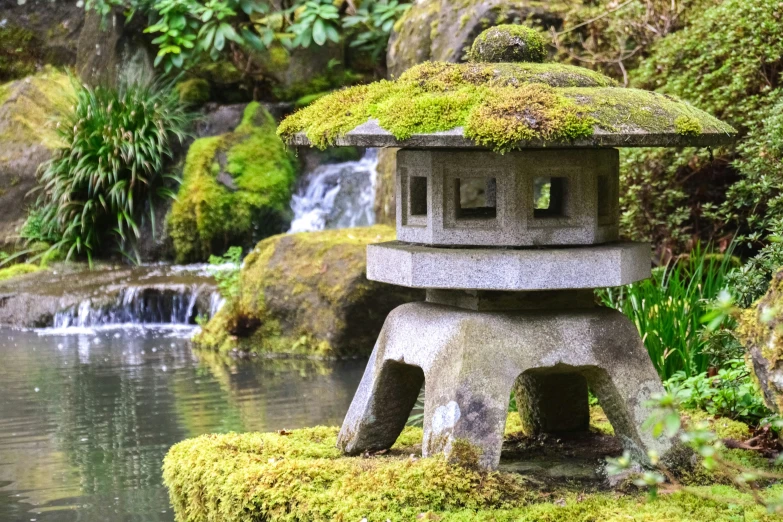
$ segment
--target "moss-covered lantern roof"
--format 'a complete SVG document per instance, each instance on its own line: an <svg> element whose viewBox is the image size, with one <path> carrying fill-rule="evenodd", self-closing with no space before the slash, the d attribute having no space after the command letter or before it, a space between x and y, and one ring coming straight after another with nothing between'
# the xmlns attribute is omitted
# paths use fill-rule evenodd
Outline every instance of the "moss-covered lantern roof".
<svg viewBox="0 0 783 522"><path fill-rule="evenodd" d="M478 36L470 53L471 62L461 64L427 62L411 68L394 81L383 81L347 88L322 98L284 120L277 131L291 145L331 146L485 148L501 152L522 148L561 147L711 146L731 142L737 133L734 128L675 97L648 91L621 87L612 79L594 71L574 66L542 62L545 56L543 38L530 28L510 25L491 28Z"/></svg>

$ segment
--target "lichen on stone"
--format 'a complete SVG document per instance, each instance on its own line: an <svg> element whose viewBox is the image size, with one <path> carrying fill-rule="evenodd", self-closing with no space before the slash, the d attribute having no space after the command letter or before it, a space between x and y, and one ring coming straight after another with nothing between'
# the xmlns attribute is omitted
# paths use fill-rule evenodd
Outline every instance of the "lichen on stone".
<svg viewBox="0 0 783 522"><path fill-rule="evenodd" d="M183 173L183 181L168 218L168 230L173 242L178 262L206 261L211 254L222 254L228 247L236 245L250 247L260 239L283 231L286 225L286 215L296 173L292 159L275 132L275 120L260 104L253 102L246 107L241 123L232 133L196 140L189 149Z"/></svg>
<svg viewBox="0 0 783 522"><path fill-rule="evenodd" d="M334 143L336 139L370 120L375 120L400 141L413 136L464 127L465 136L483 147L502 152L522 146L528 141L565 143L592 136L598 130L614 133L671 134L702 132L733 134L734 130L729 126L676 98L642 90L618 88L613 81L600 74L577 67L555 64L513 63L492 64L484 63L455 64L426 62L410 69L395 81L384 81L348 88L322 98L284 120L277 131L286 140L301 132L317 147L324 148Z"/></svg>
<svg viewBox="0 0 783 522"><path fill-rule="evenodd" d="M547 55L546 41L539 31L523 25L506 24L493 27L481 33L474 41L469 55L470 61L495 63L502 62L530 62L541 63L546 59Z"/></svg>

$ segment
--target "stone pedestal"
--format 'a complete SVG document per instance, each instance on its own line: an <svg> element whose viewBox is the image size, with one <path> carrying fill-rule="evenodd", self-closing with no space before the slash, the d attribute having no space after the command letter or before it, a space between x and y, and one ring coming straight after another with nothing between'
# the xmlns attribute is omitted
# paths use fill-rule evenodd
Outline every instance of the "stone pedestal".
<svg viewBox="0 0 783 522"><path fill-rule="evenodd" d="M389 448L399 436L424 381L426 385L423 455L442 453L451 458L455 441L467 442L478 450L481 465L491 470L498 466L510 394L516 383L525 389L519 395L526 426L536 431L585 429L587 386L596 394L623 445L643 462L649 449L664 455L669 448L667 440L655 438L641 426L651 412L645 404L652 394L665 391L634 326L622 313L602 308L580 308L569 310L520 310L485 312L432 303L412 303L396 308L387 319L338 438L338 446L349 455ZM560 390L556 389L567 377L570 383Z"/></svg>

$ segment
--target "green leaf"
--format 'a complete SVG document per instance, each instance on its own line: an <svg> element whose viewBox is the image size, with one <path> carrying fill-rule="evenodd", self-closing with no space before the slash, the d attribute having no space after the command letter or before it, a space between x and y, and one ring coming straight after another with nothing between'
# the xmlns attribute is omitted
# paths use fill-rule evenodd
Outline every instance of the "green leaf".
<svg viewBox="0 0 783 522"><path fill-rule="evenodd" d="M312 34L313 40L317 45L321 46L325 43L327 38L326 31L325 23L321 19L315 20L312 30Z"/></svg>

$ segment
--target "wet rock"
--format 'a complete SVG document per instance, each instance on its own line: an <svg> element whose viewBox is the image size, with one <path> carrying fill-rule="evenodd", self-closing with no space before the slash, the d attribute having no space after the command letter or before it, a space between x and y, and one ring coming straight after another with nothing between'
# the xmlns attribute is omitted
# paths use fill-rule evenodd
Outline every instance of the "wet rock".
<svg viewBox="0 0 783 522"><path fill-rule="evenodd" d="M77 48L76 42L84 22L84 9L75 2L43 0L0 0L0 83L21 78L41 70L46 65L67 66L75 64Z"/></svg>
<svg viewBox="0 0 783 522"><path fill-rule="evenodd" d="M275 236L260 242L245 260L240 279L239 292L204 329L196 341L204 347L228 352L235 349L260 353L278 353L324 357L343 357L369 354L388 312L404 302L424 299L422 292L366 280L366 248L368 244L394 239L394 231L389 226L372 227Z"/></svg>
<svg viewBox="0 0 783 522"><path fill-rule="evenodd" d="M204 266L182 267L152 266L136 267L105 265L95 266L93 270L82 264L57 264L47 269L0 282L0 324L19 327L90 326L109 323L142 322L194 324L198 315L209 316L219 303L214 280L205 270Z"/></svg>
<svg viewBox="0 0 783 522"><path fill-rule="evenodd" d="M412 66L428 60L454 62L464 61L468 50L479 33L491 26L507 23L525 23L545 30L562 25L563 16L571 7L582 4L574 0L553 3L530 0L492 0L486 1L468 0L457 6L443 0L419 0L395 26L388 48L387 57L389 76L395 78Z"/></svg>
<svg viewBox="0 0 783 522"><path fill-rule="evenodd" d="M55 120L65 112L71 103L72 86L67 75L48 70L42 73L0 86L0 249L10 250L17 241L19 229L26 219L27 207L33 203L36 196L29 193L36 185L36 175L39 165L51 157L52 150L59 145L55 129Z"/></svg>
<svg viewBox="0 0 783 522"><path fill-rule="evenodd" d="M76 63L76 69L82 81L92 85L102 84L116 86L124 82L133 83L147 81L153 78L155 74L153 64L155 53L143 37L144 23L141 16L134 17L131 22L126 22L126 16L118 11L112 12L104 19L93 11L89 11L86 15L83 27L79 36Z"/></svg>

